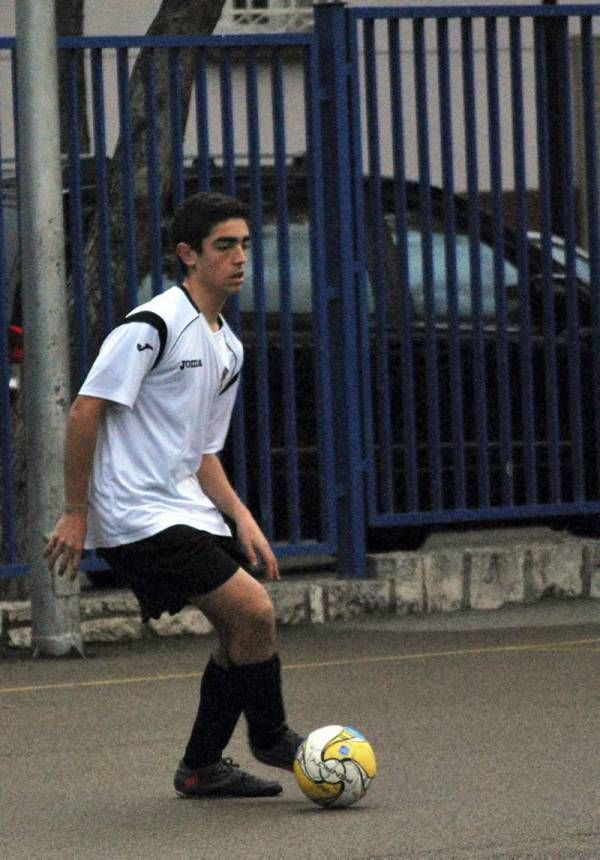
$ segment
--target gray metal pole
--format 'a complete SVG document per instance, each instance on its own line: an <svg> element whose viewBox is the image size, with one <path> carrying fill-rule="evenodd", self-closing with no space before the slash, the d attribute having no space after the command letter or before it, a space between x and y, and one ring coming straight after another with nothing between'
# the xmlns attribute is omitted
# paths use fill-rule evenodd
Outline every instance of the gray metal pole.
<svg viewBox="0 0 600 860"><path fill-rule="evenodd" d="M19 113L19 178L22 210L20 223L25 341L24 383L28 478L28 533L31 564L32 645L35 654L62 656L82 651L79 614L79 582L49 574L42 555L47 538L63 508L64 496L62 468L66 416L69 404L69 368L60 151L57 56L54 0L19 0L16 4L17 78Z"/></svg>

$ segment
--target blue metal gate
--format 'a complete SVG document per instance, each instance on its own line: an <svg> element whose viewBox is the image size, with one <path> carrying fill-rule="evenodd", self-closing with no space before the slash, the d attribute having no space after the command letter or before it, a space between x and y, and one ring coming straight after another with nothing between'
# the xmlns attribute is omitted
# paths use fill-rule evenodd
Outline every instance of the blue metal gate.
<svg viewBox="0 0 600 860"><path fill-rule="evenodd" d="M345 455L347 501L358 525L361 519L373 529L600 512L599 427L600 410L598 172L595 44L599 8L592 6L443 8L363 8L316 10L321 40L332 40L331 18L338 15L335 31L341 63L333 99L345 106L349 117L346 142L330 127L329 149L339 144L338 161L349 168L343 210L355 217L345 228L340 265L353 294L345 296L344 337L359 346L357 364L350 365L356 384L345 386L346 422L360 429L360 438L337 436ZM344 570L364 570L364 532L352 527L344 552ZM577 247L578 235L586 237L586 252Z"/></svg>
<svg viewBox="0 0 600 860"><path fill-rule="evenodd" d="M217 188L249 199L254 227L251 278L230 316L246 343L246 376L225 458L239 491L256 511L280 556L338 554L338 571L345 576L363 576L368 529L600 512L600 257L596 115L595 6L363 8L315 5L315 33L290 36L62 39L58 45L68 59L66 85L70 130L64 177L76 385L93 359L97 336L110 330L123 310L163 289L169 264L161 226L172 205L196 189ZM7 330L18 306L10 154L15 152L14 40L0 40L2 87L0 234L0 374L2 469L2 577L27 570L17 548L18 394L10 396ZM145 52L138 67L144 101L145 205L136 197L133 144L138 113L130 101L132 63ZM92 146L81 152L77 58L83 55ZM156 68L164 60L168 67L170 110L159 112ZM192 56L192 109L186 121L182 104L184 66ZM111 227L112 183L117 183L121 228ZM163 124L171 137L168 164L158 156ZM99 251L94 272L86 263L92 239ZM161 181L171 174L172 199L165 198ZM143 261L137 251L149 235L150 254ZM123 273L116 279L110 260L123 259Z"/></svg>

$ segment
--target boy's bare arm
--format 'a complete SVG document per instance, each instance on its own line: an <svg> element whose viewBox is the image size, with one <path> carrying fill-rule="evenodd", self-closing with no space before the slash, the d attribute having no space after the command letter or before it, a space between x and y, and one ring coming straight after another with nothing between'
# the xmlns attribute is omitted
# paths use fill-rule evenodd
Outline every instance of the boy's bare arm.
<svg viewBox="0 0 600 860"><path fill-rule="evenodd" d="M275 580L281 578L277 560L265 536L253 516L237 495L229 481L219 458L216 454L205 454L197 474L198 479L203 490L221 512L235 521L237 529L237 537L244 548L249 562L253 565L257 564L260 556L264 563L267 578Z"/></svg>
<svg viewBox="0 0 600 860"><path fill-rule="evenodd" d="M65 509L49 538L44 555L50 570L58 563L57 572L62 576L68 568L73 578L76 574L81 560L87 526L87 505L89 484L97 438L98 426L107 401L97 398L81 395L76 398L70 410L67 426L64 467Z"/></svg>

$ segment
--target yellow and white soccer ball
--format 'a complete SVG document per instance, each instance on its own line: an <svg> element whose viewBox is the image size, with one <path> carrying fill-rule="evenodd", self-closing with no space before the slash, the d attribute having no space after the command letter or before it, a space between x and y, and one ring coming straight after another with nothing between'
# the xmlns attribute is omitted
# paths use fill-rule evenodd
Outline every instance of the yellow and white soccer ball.
<svg viewBox="0 0 600 860"><path fill-rule="evenodd" d="M347 807L355 803L363 797L376 773L377 768L375 756L372 747L363 735L353 728L340 725L330 725L312 731L298 749L294 765L294 772L300 788L309 799L322 806L336 808Z"/></svg>

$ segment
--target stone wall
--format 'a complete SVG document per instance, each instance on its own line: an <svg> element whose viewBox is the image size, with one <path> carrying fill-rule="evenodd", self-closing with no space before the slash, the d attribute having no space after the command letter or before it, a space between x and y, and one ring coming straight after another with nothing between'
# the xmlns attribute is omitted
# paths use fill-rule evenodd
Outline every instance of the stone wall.
<svg viewBox="0 0 600 860"><path fill-rule="evenodd" d="M272 598L279 624L319 624L371 614L402 615L498 609L506 605L535 603L546 597L600 599L600 541L563 537L525 541L509 540L505 536L495 544L480 545L477 541L413 552L393 552L368 556L368 579L354 580L316 574L290 576L277 583L265 583ZM158 620L142 626L136 600L129 591L120 591L102 596L92 592L81 596L81 629L84 642L115 642L147 637L210 634L211 626L199 610L189 607L174 616L165 614ZM31 615L29 601L0 603L0 643L7 647L29 648L31 641Z"/></svg>

